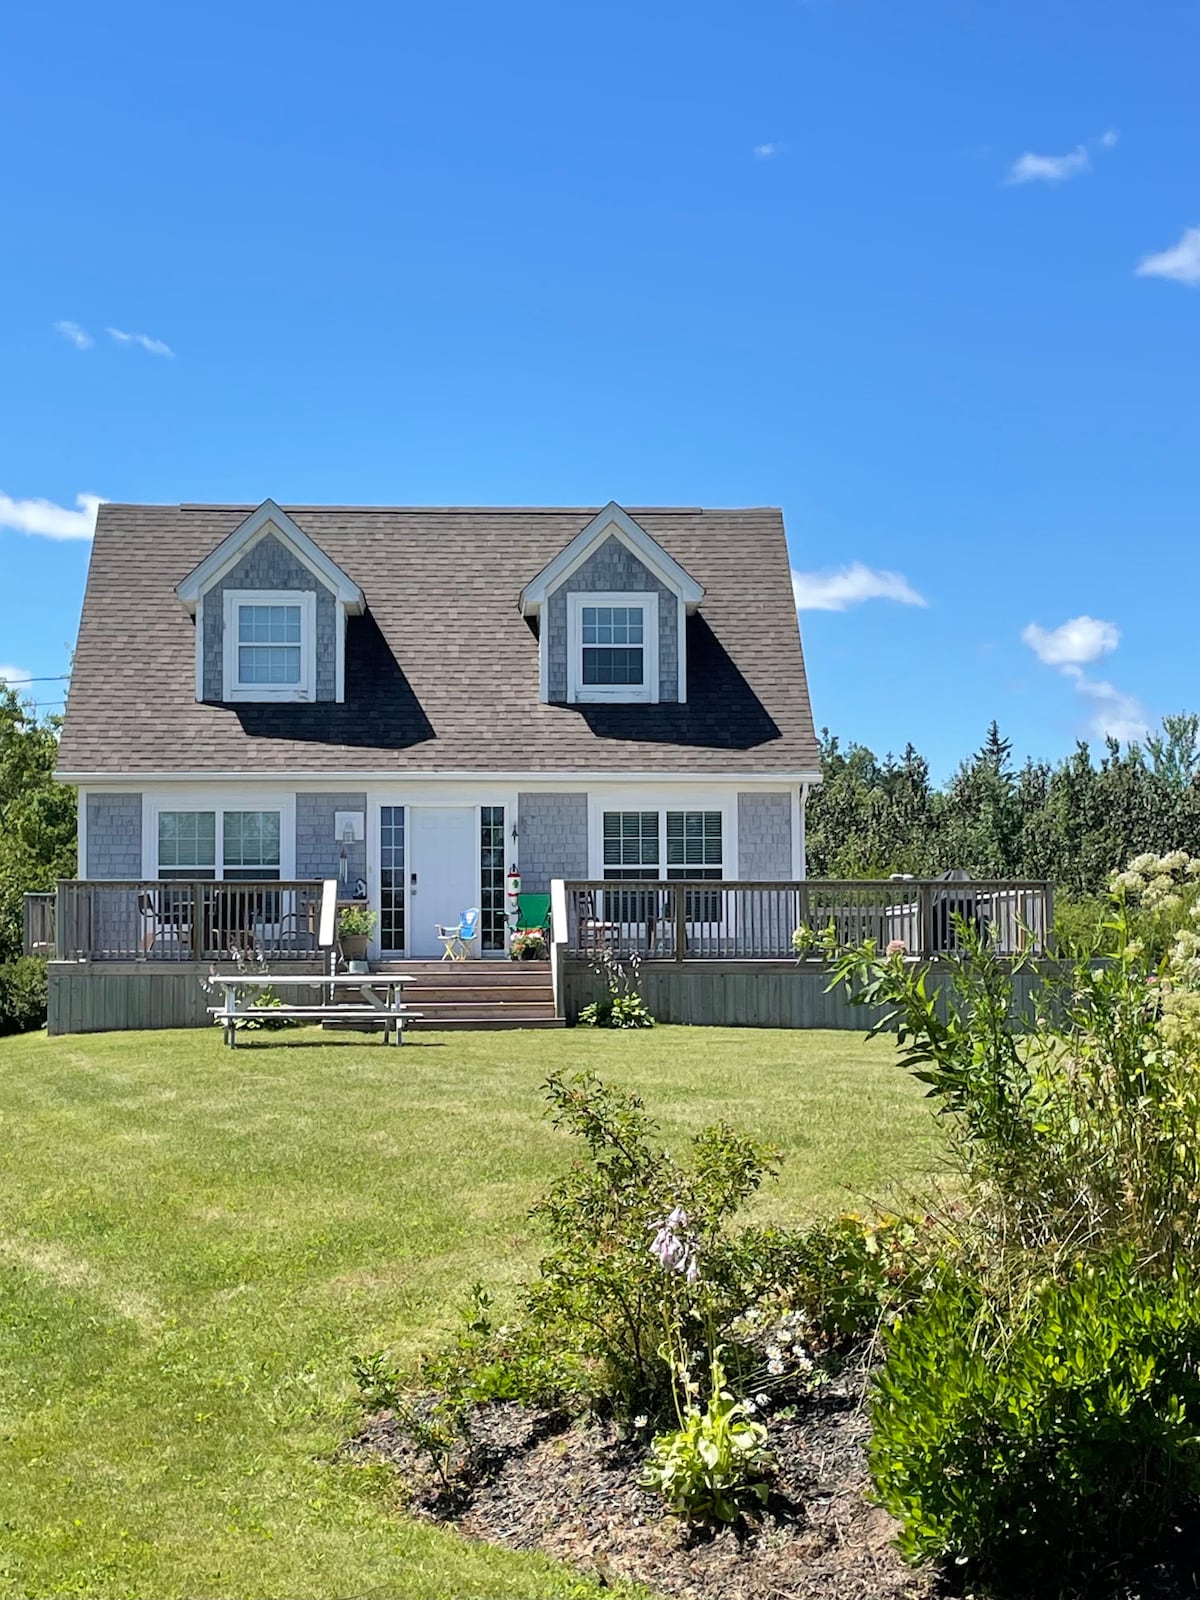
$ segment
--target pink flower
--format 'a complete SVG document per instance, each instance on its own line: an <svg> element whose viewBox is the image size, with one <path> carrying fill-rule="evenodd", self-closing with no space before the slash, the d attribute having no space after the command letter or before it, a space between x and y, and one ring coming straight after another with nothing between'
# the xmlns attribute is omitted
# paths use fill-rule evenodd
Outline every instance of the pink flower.
<svg viewBox="0 0 1200 1600"><path fill-rule="evenodd" d="M898 939L893 939L886 945L886 954L889 956L906 956L908 952L908 948L904 940Z"/></svg>

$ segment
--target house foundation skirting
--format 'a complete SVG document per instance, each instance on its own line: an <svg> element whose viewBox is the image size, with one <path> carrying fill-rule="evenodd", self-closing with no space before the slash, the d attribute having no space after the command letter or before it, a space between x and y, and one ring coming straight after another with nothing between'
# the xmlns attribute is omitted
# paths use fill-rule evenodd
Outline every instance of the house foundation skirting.
<svg viewBox="0 0 1200 1600"><path fill-rule="evenodd" d="M639 987L649 1010L658 1022L695 1025L809 1029L842 1029L863 1033L882 1017L880 1008L854 1005L841 987L830 991L830 970L821 964L779 960L698 960L642 962ZM561 1011L569 1025L577 1021L580 1009L607 994L603 977L585 960L565 959L560 964ZM1028 967L1013 974L1015 1014L1030 1014L1029 997L1039 982L1036 971ZM942 969L935 963L931 968L933 983Z"/></svg>
<svg viewBox="0 0 1200 1600"><path fill-rule="evenodd" d="M211 966L206 962L88 962L50 961L48 969L48 1034L57 1035L106 1031L127 1031L212 1026L207 1007L217 1002L203 987ZM320 960L309 963L288 962L289 975L321 974ZM316 985L312 991L296 991L296 1004L320 1004L323 991Z"/></svg>

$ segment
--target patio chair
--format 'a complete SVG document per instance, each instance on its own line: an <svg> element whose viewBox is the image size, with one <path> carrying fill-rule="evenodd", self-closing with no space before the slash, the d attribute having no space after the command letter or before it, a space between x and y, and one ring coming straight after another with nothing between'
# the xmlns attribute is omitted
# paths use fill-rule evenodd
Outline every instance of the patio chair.
<svg viewBox="0 0 1200 1600"><path fill-rule="evenodd" d="M595 953L609 949L620 944L620 923L603 919L597 916L595 897L591 891L582 891L578 899L578 934L581 951Z"/></svg>
<svg viewBox="0 0 1200 1600"><path fill-rule="evenodd" d="M551 896L547 893L522 892L517 895L517 910L516 931L538 930L549 936L551 914Z"/></svg>
<svg viewBox="0 0 1200 1600"><path fill-rule="evenodd" d="M464 961L470 958L472 945L476 939L480 912L478 907L462 911L458 925L435 925L437 936L443 946L442 960Z"/></svg>
<svg viewBox="0 0 1200 1600"><path fill-rule="evenodd" d="M140 891L137 896L137 907L139 916L141 953L145 956L154 956L161 947L170 947L174 959L188 959L191 954L192 921L190 899L184 892L164 890L160 891Z"/></svg>

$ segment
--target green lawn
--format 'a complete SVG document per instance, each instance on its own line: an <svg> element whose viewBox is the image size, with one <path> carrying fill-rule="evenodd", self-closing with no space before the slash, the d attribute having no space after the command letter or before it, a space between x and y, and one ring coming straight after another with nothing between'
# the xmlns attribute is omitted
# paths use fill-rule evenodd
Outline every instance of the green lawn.
<svg viewBox="0 0 1200 1600"><path fill-rule="evenodd" d="M215 1032L0 1039L0 1593L27 1596L550 1596L593 1593L563 1569L540 1559L481 1547L399 1515L386 1471L332 1460L356 1416L350 1354L385 1346L409 1358L447 1326L472 1280L511 1286L535 1254L523 1214L568 1157L569 1142L544 1122L539 1084L554 1067L588 1068L642 1093L672 1142L720 1115L787 1150L786 1171L761 1208L788 1219L886 1197L936 1163L940 1141L920 1094L891 1061L891 1045L846 1034L663 1028L647 1034L545 1033L418 1035L401 1051L312 1033L265 1036L231 1054Z"/></svg>

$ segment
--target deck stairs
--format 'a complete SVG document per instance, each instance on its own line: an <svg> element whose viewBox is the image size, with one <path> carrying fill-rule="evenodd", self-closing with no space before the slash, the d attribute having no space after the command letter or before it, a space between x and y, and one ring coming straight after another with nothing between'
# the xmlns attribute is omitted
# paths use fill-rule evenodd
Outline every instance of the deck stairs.
<svg viewBox="0 0 1200 1600"><path fill-rule="evenodd" d="M414 980L402 989L403 1002L418 1014L405 1031L562 1028L564 1022L555 1015L550 962L513 962L506 960L473 960L461 962L395 959L376 964L374 971L409 975Z"/></svg>

